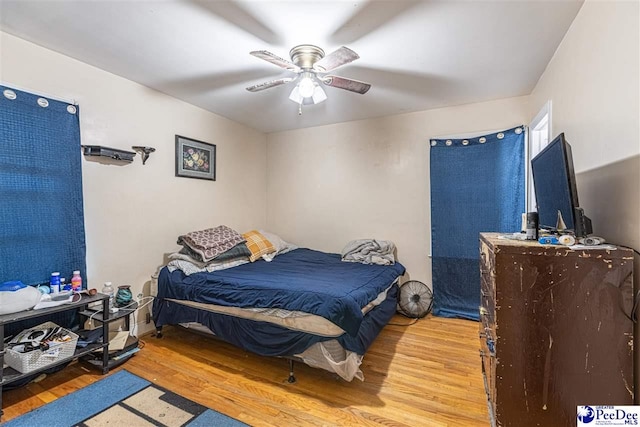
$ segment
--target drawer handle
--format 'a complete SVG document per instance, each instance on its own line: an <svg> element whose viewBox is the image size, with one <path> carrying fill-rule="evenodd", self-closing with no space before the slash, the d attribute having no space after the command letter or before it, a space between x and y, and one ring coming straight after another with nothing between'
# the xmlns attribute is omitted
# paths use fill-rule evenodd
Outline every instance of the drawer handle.
<svg viewBox="0 0 640 427"><path fill-rule="evenodd" d="M491 355L494 356L495 356L495 344L493 340L494 339L488 338L486 339L487 347Z"/></svg>

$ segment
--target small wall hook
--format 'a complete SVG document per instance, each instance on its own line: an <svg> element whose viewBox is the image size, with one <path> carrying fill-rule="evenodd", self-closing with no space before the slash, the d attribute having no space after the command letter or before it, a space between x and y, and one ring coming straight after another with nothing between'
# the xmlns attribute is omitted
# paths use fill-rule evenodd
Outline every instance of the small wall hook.
<svg viewBox="0 0 640 427"><path fill-rule="evenodd" d="M149 157L150 153L154 152L157 150L155 148L146 146L132 146L133 150L141 152L142 161L143 165L144 165L146 161Z"/></svg>

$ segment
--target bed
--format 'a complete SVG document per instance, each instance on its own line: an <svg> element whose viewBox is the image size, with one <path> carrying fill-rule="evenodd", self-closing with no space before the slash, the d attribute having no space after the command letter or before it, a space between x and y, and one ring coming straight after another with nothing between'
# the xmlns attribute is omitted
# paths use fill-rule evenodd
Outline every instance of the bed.
<svg viewBox="0 0 640 427"><path fill-rule="evenodd" d="M278 356L301 361L311 366L334 372L349 382L354 378L364 379L359 367L365 353L378 334L395 313L398 289L397 280L406 271L400 263L389 265L370 265L342 261L340 255L301 248L276 256L271 262L260 260L220 271L198 273L187 275L181 270L170 271L164 266L158 275L156 296L153 307L153 318L160 337L164 324L203 328L217 337L246 350L265 356ZM294 380L291 368L290 381Z"/></svg>

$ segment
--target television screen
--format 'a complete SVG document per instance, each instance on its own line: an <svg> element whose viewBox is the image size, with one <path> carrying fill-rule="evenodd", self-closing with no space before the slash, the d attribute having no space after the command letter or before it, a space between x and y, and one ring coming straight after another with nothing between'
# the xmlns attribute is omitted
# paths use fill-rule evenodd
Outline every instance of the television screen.
<svg viewBox="0 0 640 427"><path fill-rule="evenodd" d="M562 132L551 143L532 159L531 163L540 228L557 231L573 231L579 238L591 233L591 226L590 221L579 207L574 168L570 144L566 140Z"/></svg>

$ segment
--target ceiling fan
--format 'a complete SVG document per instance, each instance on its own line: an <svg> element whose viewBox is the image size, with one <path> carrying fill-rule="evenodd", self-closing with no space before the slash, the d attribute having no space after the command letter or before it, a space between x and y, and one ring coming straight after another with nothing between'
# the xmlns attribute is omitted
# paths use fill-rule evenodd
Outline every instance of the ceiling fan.
<svg viewBox="0 0 640 427"><path fill-rule="evenodd" d="M361 94L365 93L370 89L371 85L367 83L351 79L333 75L327 73L341 66L349 63L359 58L358 54L348 48L343 46L325 57L325 52L317 46L305 44L293 47L289 53L291 61L282 58L266 50L252 51L250 54L289 71L296 73L298 77L287 77L254 85L246 88L249 92L256 92L294 81L298 81L288 98L299 104L299 114L302 114L302 105L318 104L328 98L319 83L320 81L325 85L342 89Z"/></svg>

